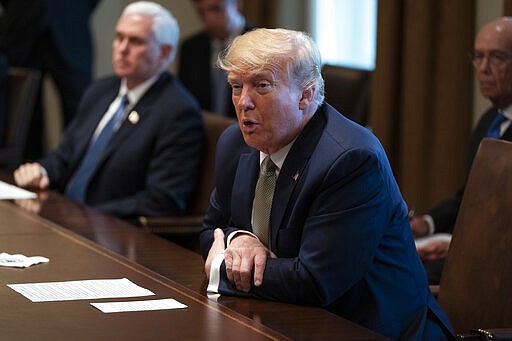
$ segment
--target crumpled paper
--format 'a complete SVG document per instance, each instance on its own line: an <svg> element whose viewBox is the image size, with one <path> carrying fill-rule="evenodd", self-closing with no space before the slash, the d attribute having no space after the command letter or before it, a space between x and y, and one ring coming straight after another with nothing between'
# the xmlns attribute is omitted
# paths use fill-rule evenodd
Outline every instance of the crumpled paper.
<svg viewBox="0 0 512 341"><path fill-rule="evenodd" d="M13 255L6 253L0 253L0 266L9 267L25 268L36 264L49 262L48 258L40 256L36 256L28 257L24 255L20 254L13 254Z"/></svg>

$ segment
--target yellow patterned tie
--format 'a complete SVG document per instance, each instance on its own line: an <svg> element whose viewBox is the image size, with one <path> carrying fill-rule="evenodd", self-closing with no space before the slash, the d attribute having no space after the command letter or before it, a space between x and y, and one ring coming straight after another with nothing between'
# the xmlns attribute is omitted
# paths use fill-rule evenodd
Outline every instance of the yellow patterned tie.
<svg viewBox="0 0 512 341"><path fill-rule="evenodd" d="M266 156L262 163L259 177L255 191L253 213L253 232L265 246L269 247L269 230L270 214L276 181L276 171L277 167L271 159L270 156Z"/></svg>

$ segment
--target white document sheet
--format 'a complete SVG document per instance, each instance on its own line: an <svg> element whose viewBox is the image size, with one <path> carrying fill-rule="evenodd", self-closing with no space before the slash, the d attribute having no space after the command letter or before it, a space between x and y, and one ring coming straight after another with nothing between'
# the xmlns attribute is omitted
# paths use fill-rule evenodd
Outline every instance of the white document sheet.
<svg viewBox="0 0 512 341"><path fill-rule="evenodd" d="M87 280L79 281L52 282L40 283L14 284L7 284L7 286L34 302L62 301L73 300L112 298L137 297L154 295L154 293L137 285L125 278L121 279Z"/></svg>
<svg viewBox="0 0 512 341"><path fill-rule="evenodd" d="M23 189L16 186L11 185L2 181L0 181L0 200L23 199L37 198L36 194Z"/></svg>
<svg viewBox="0 0 512 341"><path fill-rule="evenodd" d="M149 300L141 301L119 302L89 303L104 313L126 312L139 311L165 310L174 309L180 309L187 308L187 306L173 299L167 299Z"/></svg>

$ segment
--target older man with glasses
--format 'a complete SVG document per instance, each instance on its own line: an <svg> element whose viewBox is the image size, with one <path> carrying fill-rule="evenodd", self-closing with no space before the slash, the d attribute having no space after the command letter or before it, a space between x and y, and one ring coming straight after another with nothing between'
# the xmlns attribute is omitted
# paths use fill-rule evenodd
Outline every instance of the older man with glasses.
<svg viewBox="0 0 512 341"><path fill-rule="evenodd" d="M487 24L477 34L474 45L474 50L471 54L471 60L474 66L476 78L482 95L491 102L492 106L481 117L472 134L469 146L468 165L468 170L470 169L478 147L483 138L488 137L503 139L508 141L512 140L512 129L510 125L512 118L512 17L502 17ZM411 217L411 227L415 237L422 237L436 233L452 233L462 198L463 188L453 198L439 204L433 208L425 215ZM448 250L450 242L446 239L440 239L426 244L417 250L425 263L430 283L438 283L441 274L444 258Z"/></svg>

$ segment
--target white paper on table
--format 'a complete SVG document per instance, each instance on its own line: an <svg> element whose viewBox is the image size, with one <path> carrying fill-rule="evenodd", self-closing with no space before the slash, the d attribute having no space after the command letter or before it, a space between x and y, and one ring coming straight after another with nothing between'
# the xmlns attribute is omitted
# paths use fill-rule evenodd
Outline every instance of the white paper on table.
<svg viewBox="0 0 512 341"><path fill-rule="evenodd" d="M15 199L26 199L37 198L37 195L34 193L23 189L13 185L11 185L2 181L0 181L0 200Z"/></svg>
<svg viewBox="0 0 512 341"><path fill-rule="evenodd" d="M52 282L40 283L14 284L7 284L7 286L34 302L62 301L73 300L112 298L118 298L147 296L154 295L154 293L137 285L125 278L119 279L87 280L79 281Z"/></svg>
<svg viewBox="0 0 512 341"><path fill-rule="evenodd" d="M20 254L13 254L13 255L6 253L0 253L0 266L8 267L12 267L25 268L36 264L49 262L48 258L40 256L34 256L28 257L24 255Z"/></svg>
<svg viewBox="0 0 512 341"><path fill-rule="evenodd" d="M179 302L174 299L168 299L146 300L142 301L116 302L89 303L104 313L126 312L141 311L165 310L174 309L183 309L189 307Z"/></svg>
<svg viewBox="0 0 512 341"><path fill-rule="evenodd" d="M452 237L452 235L448 233L435 233L433 234L425 237L419 238L415 240L416 248L419 249L423 248L425 246L429 243L433 241L446 241L450 242Z"/></svg>

